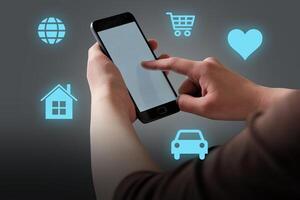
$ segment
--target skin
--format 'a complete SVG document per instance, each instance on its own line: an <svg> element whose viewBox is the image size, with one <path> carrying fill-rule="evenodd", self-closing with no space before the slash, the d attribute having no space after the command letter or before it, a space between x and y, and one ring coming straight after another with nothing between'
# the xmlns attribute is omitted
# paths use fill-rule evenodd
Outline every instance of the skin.
<svg viewBox="0 0 300 200"><path fill-rule="evenodd" d="M260 86L241 76L230 70L223 65L216 59L211 57L207 58L202 61L195 61L174 57L169 57L169 58L153 61L147 61L142 63L145 68L155 70L171 70L175 72L186 76L187 78L182 84L179 90L178 104L181 111L192 113L211 119L222 120L245 120L250 113L259 110L263 110L290 91L289 89L269 88Z"/></svg>
<svg viewBox="0 0 300 200"><path fill-rule="evenodd" d="M114 191L121 180L131 173L142 170L161 171L156 164L150 157L137 135L132 124L136 119L136 115L134 105L130 97L123 79L120 72L117 68L101 51L98 44L94 44L89 50L87 69L87 77L91 93L91 122L90 126L91 138L91 155L93 180L98 199L112 199ZM293 90L276 88L269 88L258 85L231 71L222 65L219 61L214 58L207 58L201 61L194 61L181 58L171 57L164 53L157 61L146 61L142 63L143 67L152 70L174 71L174 72L185 75L186 79L182 84L179 90L180 95L178 99L179 106L182 111L196 114L208 118L222 120L245 120L249 114L257 110L265 110L275 102L289 94ZM157 49L158 45L154 39L149 41L150 46L153 50Z"/></svg>

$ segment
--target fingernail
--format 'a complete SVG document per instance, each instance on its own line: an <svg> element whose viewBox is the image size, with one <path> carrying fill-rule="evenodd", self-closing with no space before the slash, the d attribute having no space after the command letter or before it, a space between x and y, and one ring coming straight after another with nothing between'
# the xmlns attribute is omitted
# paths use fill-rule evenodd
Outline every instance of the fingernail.
<svg viewBox="0 0 300 200"><path fill-rule="evenodd" d="M142 61L141 64L142 66L146 66L147 64L148 63L152 61Z"/></svg>

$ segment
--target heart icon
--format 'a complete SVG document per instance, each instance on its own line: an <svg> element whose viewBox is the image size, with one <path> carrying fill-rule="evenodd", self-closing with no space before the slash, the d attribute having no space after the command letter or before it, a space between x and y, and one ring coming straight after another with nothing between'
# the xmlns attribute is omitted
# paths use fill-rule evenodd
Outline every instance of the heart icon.
<svg viewBox="0 0 300 200"><path fill-rule="evenodd" d="M228 42L231 47L242 56L245 61L255 50L259 48L262 43L263 39L263 37L260 31L256 29L252 29L248 31L245 34L242 30L238 29L234 29L230 31L228 35Z"/></svg>

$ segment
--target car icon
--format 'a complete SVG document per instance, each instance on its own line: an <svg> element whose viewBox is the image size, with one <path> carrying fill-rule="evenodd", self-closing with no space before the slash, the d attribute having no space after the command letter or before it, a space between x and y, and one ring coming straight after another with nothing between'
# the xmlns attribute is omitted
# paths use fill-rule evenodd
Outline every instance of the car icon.
<svg viewBox="0 0 300 200"><path fill-rule="evenodd" d="M196 129L184 129L177 131L177 133L175 138L171 143L171 153L172 153L175 160L179 160L182 153L183 154L198 154L200 159L203 160L205 159L205 156L208 152L208 142L205 140L201 131Z"/></svg>

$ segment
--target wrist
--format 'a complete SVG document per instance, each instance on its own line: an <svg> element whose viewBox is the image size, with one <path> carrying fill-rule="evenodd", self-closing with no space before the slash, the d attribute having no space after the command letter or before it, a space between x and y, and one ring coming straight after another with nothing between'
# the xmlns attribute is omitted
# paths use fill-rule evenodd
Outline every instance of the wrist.
<svg viewBox="0 0 300 200"><path fill-rule="evenodd" d="M286 97L292 90L291 89L279 88L271 88L258 85L257 84L258 94L258 101L257 105L256 110L260 110L263 111L267 109L272 105L281 99Z"/></svg>
<svg viewBox="0 0 300 200"><path fill-rule="evenodd" d="M92 95L92 96L91 100L93 105L97 105L97 106L113 108L116 110L121 111L126 109L126 105L125 107L124 102L122 102L120 98L119 98L115 95Z"/></svg>
<svg viewBox="0 0 300 200"><path fill-rule="evenodd" d="M103 92L103 89L102 92L94 93L91 96L92 106L97 107L92 110L103 112L105 109L104 115L117 115L121 118L125 120L129 120L128 119L132 122L134 121L135 116L132 116L132 112L130 103L130 98L128 95L127 90L125 91L115 91Z"/></svg>

